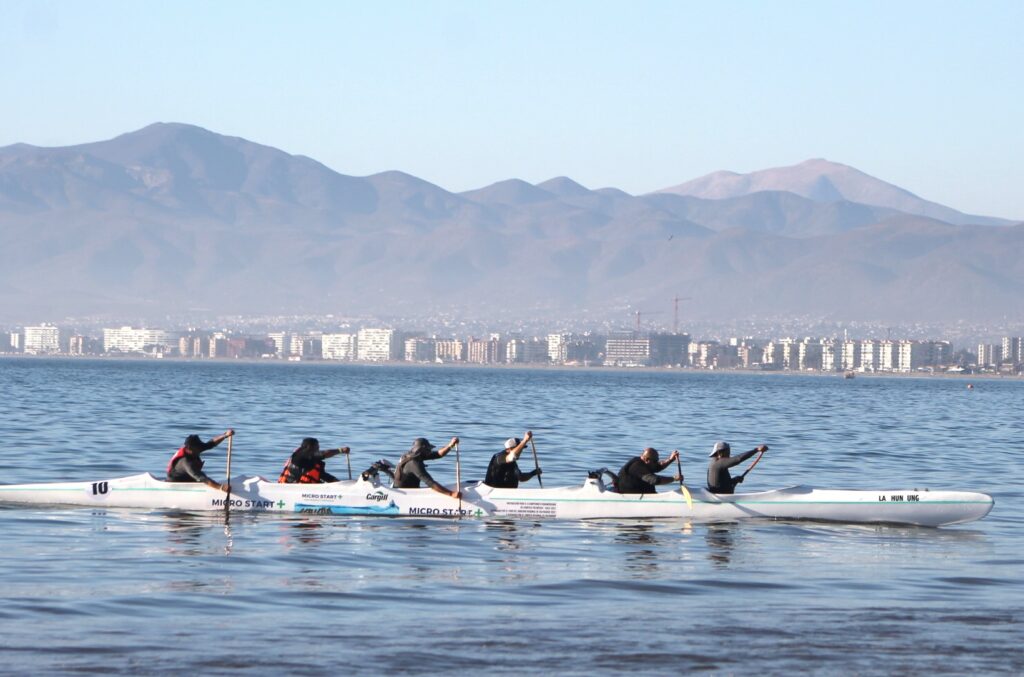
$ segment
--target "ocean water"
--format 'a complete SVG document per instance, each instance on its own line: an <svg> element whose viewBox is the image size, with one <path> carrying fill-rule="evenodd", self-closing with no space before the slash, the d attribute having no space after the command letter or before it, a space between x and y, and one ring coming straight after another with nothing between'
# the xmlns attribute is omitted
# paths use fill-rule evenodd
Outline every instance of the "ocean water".
<svg viewBox="0 0 1024 677"><path fill-rule="evenodd" d="M395 461L417 435L439 442L460 435L464 479L479 478L505 438L533 429L547 487L580 483L591 468L616 468L646 446L680 450L689 484L701 485L711 443L725 438L738 452L766 442L772 448L742 487L757 490L800 484L834 488L979 490L995 496L994 511L981 522L941 529L761 521L710 524L683 520L557 522L408 519L295 515L211 515L146 511L0 507L0 673L215 674L561 673L574 674L1004 674L1024 673L1024 522L1020 508L1024 438L1024 381L1009 380L929 379L717 374L664 371L539 370L140 361L0 359L0 427L4 483L110 478L147 470L158 474L189 432L209 437L235 427L233 471L274 477L302 436L317 436L325 446L350 445L355 473L382 457ZM452 456L429 464L440 482L455 482ZM223 476L224 445L206 455L209 474ZM344 459L334 458L327 468L344 477Z"/></svg>

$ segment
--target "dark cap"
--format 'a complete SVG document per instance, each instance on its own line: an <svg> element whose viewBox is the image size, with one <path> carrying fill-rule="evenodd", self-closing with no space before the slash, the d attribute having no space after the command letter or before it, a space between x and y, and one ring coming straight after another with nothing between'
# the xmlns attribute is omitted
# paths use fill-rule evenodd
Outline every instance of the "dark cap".
<svg viewBox="0 0 1024 677"><path fill-rule="evenodd" d="M203 443L201 439L198 435L192 434L186 437L183 445L186 450L195 452L196 451L202 451Z"/></svg>
<svg viewBox="0 0 1024 677"><path fill-rule="evenodd" d="M409 452L421 454L427 453L436 448L425 438L420 437L415 439Z"/></svg>

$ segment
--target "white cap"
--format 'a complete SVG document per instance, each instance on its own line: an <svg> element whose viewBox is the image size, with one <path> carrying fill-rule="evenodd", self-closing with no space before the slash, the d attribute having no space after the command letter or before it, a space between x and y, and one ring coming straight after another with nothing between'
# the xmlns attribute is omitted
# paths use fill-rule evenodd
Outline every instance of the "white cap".
<svg viewBox="0 0 1024 677"><path fill-rule="evenodd" d="M505 449L508 450L512 449L519 445L521 441L519 438L510 438L505 441L504 446Z"/></svg>

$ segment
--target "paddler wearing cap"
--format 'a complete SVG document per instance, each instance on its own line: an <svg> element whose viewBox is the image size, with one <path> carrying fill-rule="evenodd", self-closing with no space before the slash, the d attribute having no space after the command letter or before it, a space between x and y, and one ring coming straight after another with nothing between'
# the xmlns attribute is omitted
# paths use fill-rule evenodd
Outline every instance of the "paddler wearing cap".
<svg viewBox="0 0 1024 677"><path fill-rule="evenodd" d="M656 475L679 458L679 451L675 451L664 461L659 461L659 451L652 447L647 447L640 455L629 460L619 471L616 484L620 494L635 494L656 493L656 485L680 482L684 479L680 474L672 477Z"/></svg>
<svg viewBox="0 0 1024 677"><path fill-rule="evenodd" d="M708 457L712 459L709 464L707 475L707 488L709 492L717 494L734 494L735 486L743 481L743 476L733 478L730 474L728 469L742 463L757 453L763 453L768 450L768 446L763 444L736 457L730 457L731 449L729 443L722 441L717 441Z"/></svg>
<svg viewBox="0 0 1024 677"><path fill-rule="evenodd" d="M526 446L533 438L532 431L526 431L523 438L510 438L504 442L504 450L493 455L489 464L484 482L489 486L497 488L517 488L520 482L524 482L542 474L540 468L525 473L520 470L517 462L519 457Z"/></svg>
<svg viewBox="0 0 1024 677"><path fill-rule="evenodd" d="M461 498L460 492L452 491L435 481L426 469L424 462L441 458L450 452L459 442L459 437L453 437L447 445L438 450L425 438L420 437L415 439L409 452L402 456L395 469L393 487L402 489L421 488L421 481L433 490L450 496L454 498Z"/></svg>

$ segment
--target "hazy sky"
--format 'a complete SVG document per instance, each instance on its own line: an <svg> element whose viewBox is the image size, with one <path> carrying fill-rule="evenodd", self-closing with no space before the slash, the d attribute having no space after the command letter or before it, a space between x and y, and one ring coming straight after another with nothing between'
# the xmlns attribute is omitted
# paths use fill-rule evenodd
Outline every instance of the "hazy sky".
<svg viewBox="0 0 1024 677"><path fill-rule="evenodd" d="M159 121L187 122L312 157L340 172L359 176L396 168L458 192L514 177L535 183L564 174L591 188L614 186L632 193L650 192L720 169L746 172L821 157L846 164L962 211L1024 219L1024 38L1024 2L767 2L484 2L138 2L1 0L0 10L0 146L20 142L51 146L100 140Z"/></svg>

